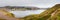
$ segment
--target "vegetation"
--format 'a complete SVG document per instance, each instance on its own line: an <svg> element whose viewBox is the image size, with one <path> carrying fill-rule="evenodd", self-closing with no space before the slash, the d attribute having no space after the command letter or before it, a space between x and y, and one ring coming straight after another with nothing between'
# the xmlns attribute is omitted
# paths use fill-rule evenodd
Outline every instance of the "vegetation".
<svg viewBox="0 0 60 20"><path fill-rule="evenodd" d="M38 14L27 16L21 19L26 20L60 20L60 4L58 4L53 7L49 9L48 9L40 14Z"/></svg>
<svg viewBox="0 0 60 20"><path fill-rule="evenodd" d="M60 4L58 4L53 7L49 9L48 9L40 14L30 15L23 18L19 18L18 20L60 20ZM15 16L11 13L7 14L6 15L10 17L14 17ZM0 20L4 20L2 19L0 19ZM5 10L5 12L6 12L6 11Z"/></svg>

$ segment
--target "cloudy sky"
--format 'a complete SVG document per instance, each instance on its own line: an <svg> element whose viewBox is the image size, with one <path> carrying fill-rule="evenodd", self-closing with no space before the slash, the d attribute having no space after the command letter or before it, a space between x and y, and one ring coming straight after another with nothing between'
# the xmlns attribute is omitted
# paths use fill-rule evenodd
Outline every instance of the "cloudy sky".
<svg viewBox="0 0 60 20"><path fill-rule="evenodd" d="M36 6L42 8L46 8L51 7L58 3L59 5L60 1L60 0L0 0L0 7L3 6Z"/></svg>

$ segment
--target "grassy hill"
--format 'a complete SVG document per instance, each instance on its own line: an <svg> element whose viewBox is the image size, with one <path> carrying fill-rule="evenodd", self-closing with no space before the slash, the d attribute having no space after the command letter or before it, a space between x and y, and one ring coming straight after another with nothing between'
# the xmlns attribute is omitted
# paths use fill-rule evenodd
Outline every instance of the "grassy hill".
<svg viewBox="0 0 60 20"><path fill-rule="evenodd" d="M21 19L24 20L60 20L60 4L56 4L56 5L49 9L48 9L40 14L38 14L27 16Z"/></svg>

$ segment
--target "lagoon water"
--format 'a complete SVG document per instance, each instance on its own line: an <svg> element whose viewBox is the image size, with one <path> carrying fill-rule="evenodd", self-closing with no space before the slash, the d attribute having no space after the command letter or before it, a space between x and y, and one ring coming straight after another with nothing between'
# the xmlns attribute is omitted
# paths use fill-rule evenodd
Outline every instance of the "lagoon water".
<svg viewBox="0 0 60 20"><path fill-rule="evenodd" d="M35 14L39 14L43 12L44 11L46 10L28 10L26 11L8 11L12 13L13 13L16 18L23 18L23 17Z"/></svg>

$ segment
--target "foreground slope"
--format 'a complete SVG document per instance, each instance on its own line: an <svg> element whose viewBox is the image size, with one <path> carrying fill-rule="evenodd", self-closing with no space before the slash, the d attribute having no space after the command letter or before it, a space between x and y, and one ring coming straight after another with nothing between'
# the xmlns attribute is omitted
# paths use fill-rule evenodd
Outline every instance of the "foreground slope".
<svg viewBox="0 0 60 20"><path fill-rule="evenodd" d="M15 19L13 14L6 11L2 9L0 9L0 20L16 20L16 17Z"/></svg>
<svg viewBox="0 0 60 20"><path fill-rule="evenodd" d="M22 20L59 20L59 16L56 16L60 13L57 11L60 7L60 4L56 4L56 5L49 9L48 9L45 11L39 14L38 14L27 16L21 19ZM56 17L57 17L57 18L56 19Z"/></svg>

